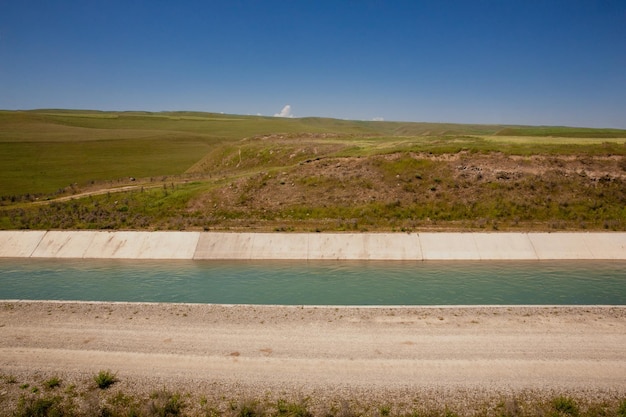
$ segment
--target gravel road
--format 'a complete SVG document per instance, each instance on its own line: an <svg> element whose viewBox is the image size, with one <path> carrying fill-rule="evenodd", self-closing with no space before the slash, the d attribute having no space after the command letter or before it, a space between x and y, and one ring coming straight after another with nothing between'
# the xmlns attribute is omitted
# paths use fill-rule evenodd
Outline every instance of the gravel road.
<svg viewBox="0 0 626 417"><path fill-rule="evenodd" d="M537 392L570 392L589 396L626 395L626 307L341 307L249 306L175 304L2 301L0 305L0 372L13 375L33 374L92 375L103 369L113 370L127 387L173 386L186 391L210 390L221 395L264 395L286 393L327 398L355 394L371 400L395 398L402 401L419 394L438 392L483 394Z"/></svg>

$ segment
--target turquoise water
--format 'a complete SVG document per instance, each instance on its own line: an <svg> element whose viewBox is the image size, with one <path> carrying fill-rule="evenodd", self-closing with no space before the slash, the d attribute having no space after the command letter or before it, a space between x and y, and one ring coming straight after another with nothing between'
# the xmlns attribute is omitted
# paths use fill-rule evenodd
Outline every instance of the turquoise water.
<svg viewBox="0 0 626 417"><path fill-rule="evenodd" d="M278 261L159 261L0 259L0 299L8 299L160 302L309 305L394 305L557 304L593 304L626 305L626 261L568 261L444 262Z"/></svg>

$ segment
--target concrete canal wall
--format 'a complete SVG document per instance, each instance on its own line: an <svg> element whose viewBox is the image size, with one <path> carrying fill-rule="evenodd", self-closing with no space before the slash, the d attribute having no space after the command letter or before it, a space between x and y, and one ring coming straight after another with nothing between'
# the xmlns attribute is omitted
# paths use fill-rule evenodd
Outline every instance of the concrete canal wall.
<svg viewBox="0 0 626 417"><path fill-rule="evenodd" d="M95 231L0 231L0 257L46 258L127 259L279 259L312 260L334 259L349 260L539 260L572 259L626 260L626 233L377 233L243 233L187 232Z"/></svg>

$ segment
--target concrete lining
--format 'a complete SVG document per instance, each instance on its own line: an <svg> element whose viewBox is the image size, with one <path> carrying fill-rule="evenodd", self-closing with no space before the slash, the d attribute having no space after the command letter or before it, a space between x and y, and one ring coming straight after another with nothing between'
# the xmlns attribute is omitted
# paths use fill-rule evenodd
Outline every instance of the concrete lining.
<svg viewBox="0 0 626 417"><path fill-rule="evenodd" d="M122 231L120 232L97 232L83 256L85 258L145 259L192 259L198 245L199 232L136 232Z"/></svg>
<svg viewBox="0 0 626 417"><path fill-rule="evenodd" d="M91 243L97 232L86 231L80 232L50 231L45 234L37 247L30 257L37 258L82 258L85 252Z"/></svg>
<svg viewBox="0 0 626 417"><path fill-rule="evenodd" d="M30 257L46 233L45 231L0 231L0 257Z"/></svg>
<svg viewBox="0 0 626 417"><path fill-rule="evenodd" d="M156 259L221 259L244 260L248 259L355 260L546 260L571 259L626 260L626 233L454 233L242 233L196 232L92 231L0 231L0 257Z"/></svg>
<svg viewBox="0 0 626 417"><path fill-rule="evenodd" d="M243 233L239 234L225 233L202 233L193 259L290 259L313 260L333 259L337 260L357 259L372 260L376 259L395 260L421 260L421 253L418 235L396 234L348 234L333 233L329 234L311 233L295 233L291 234L269 233Z"/></svg>
<svg viewBox="0 0 626 417"><path fill-rule="evenodd" d="M257 233L253 235L250 257L252 259L308 259L309 249L309 236L306 234L286 234L264 233Z"/></svg>
<svg viewBox="0 0 626 417"><path fill-rule="evenodd" d="M345 234L332 233L326 234L309 234L309 248L308 259L317 260L329 259L334 260L359 259L366 259L367 255L365 251L363 239L354 239L355 235L351 233Z"/></svg>
<svg viewBox="0 0 626 417"><path fill-rule="evenodd" d="M474 239L473 234L469 233L419 233L419 239L421 244L423 259L426 260L480 260L481 258L478 248Z"/></svg>
<svg viewBox="0 0 626 417"><path fill-rule="evenodd" d="M481 260L534 260L538 259L537 255L527 233L472 233Z"/></svg>
<svg viewBox="0 0 626 417"><path fill-rule="evenodd" d="M375 260L423 260L421 244L418 234L408 234L386 233L384 234L370 234L364 238L364 250L368 257L362 259Z"/></svg>
<svg viewBox="0 0 626 417"><path fill-rule="evenodd" d="M586 234L584 238L587 246L591 252L594 259L624 259L626 256L626 233L595 233L593 234Z"/></svg>
<svg viewBox="0 0 626 417"><path fill-rule="evenodd" d="M245 233L226 233L216 232L214 233L201 233L198 242L193 259L251 259L253 234Z"/></svg>
<svg viewBox="0 0 626 417"><path fill-rule="evenodd" d="M144 240L141 249L139 259L193 259L198 243L200 232L142 232L149 235Z"/></svg>
<svg viewBox="0 0 626 417"><path fill-rule="evenodd" d="M587 245L586 233L530 233L528 236L537 254L537 258L541 260L564 259L596 259Z"/></svg>
<svg viewBox="0 0 626 417"><path fill-rule="evenodd" d="M130 259L137 258L140 254L140 248L145 234L137 232L111 232L103 231L97 233L94 237L90 246L84 254L84 258L101 258L124 259Z"/></svg>

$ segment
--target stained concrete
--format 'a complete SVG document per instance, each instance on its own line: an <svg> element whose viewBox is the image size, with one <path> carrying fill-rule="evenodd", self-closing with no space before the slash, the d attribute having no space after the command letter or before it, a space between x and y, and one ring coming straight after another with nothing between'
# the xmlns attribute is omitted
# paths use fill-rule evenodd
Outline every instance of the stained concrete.
<svg viewBox="0 0 626 417"><path fill-rule="evenodd" d="M243 233L175 232L90 231L0 231L0 257L68 258L167 259L222 259L245 260L250 259L353 260L534 260L579 259L626 260L626 233L410 233Z"/></svg>
<svg viewBox="0 0 626 417"><path fill-rule="evenodd" d="M30 257L37 247L46 233L45 231L0 231L0 257Z"/></svg>
<svg viewBox="0 0 626 417"><path fill-rule="evenodd" d="M119 231L114 232L92 231L41 231L31 232L9 231L0 231L0 257L66 258L171 259L192 259L198 245L199 232L129 232Z"/></svg>
<svg viewBox="0 0 626 417"><path fill-rule="evenodd" d="M30 257L37 258L83 258L85 252L89 247L97 232L87 231L77 232L55 231L49 231L44 236Z"/></svg>
<svg viewBox="0 0 626 417"><path fill-rule="evenodd" d="M197 247L200 234L199 232L138 232L123 231L119 232L97 232L88 248L83 255L84 258L105 258L128 259L192 259Z"/></svg>
<svg viewBox="0 0 626 417"><path fill-rule="evenodd" d="M201 233L193 259L251 259L252 255L252 249L254 234L248 233L223 233L218 232L214 233Z"/></svg>
<svg viewBox="0 0 626 417"><path fill-rule="evenodd" d="M96 258L129 259L138 258L141 254L141 247L147 235L146 233L136 232L126 232L122 231L116 232L111 232L103 231L97 233L92 241L92 245L87 249L83 256L86 258Z"/></svg>
<svg viewBox="0 0 626 417"><path fill-rule="evenodd" d="M343 234L338 233L322 234L309 234L309 244L308 259L324 259L347 260L353 259L362 260L422 260L421 249L418 235L384 233L378 234L355 234L351 233Z"/></svg>
<svg viewBox="0 0 626 417"><path fill-rule="evenodd" d="M141 232L149 235L144 238L141 248L141 252L137 259L193 259L199 240L200 232L173 232Z"/></svg>
<svg viewBox="0 0 626 417"><path fill-rule="evenodd" d="M327 234L313 233L291 233L287 234L273 233L243 233L239 234L225 233L201 233L194 259L279 259L322 260L326 259L345 260L351 259L370 260L422 260L418 234L349 234L331 233Z"/></svg>

